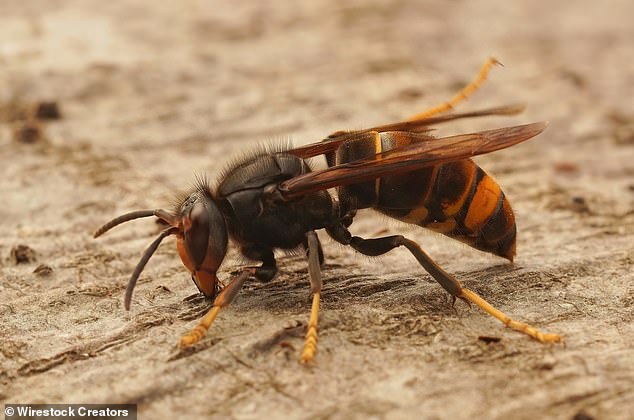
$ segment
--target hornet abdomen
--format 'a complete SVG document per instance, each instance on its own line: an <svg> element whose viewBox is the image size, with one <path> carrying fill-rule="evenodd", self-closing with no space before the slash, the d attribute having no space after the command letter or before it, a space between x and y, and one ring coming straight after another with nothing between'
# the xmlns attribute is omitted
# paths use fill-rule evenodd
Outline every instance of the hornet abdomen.
<svg viewBox="0 0 634 420"><path fill-rule="evenodd" d="M402 174L386 176L372 181L339 187L338 194L342 203L350 209L372 208L390 217L435 231L465 243L474 248L512 260L515 254L516 232L515 218L510 204L496 181L470 159L431 166ZM339 147L335 156L331 155L327 157L329 165L350 162L408 145L412 142L412 136L399 136L398 132L374 133L375 142L368 141L367 137L347 141ZM435 141L430 137L428 141Z"/></svg>

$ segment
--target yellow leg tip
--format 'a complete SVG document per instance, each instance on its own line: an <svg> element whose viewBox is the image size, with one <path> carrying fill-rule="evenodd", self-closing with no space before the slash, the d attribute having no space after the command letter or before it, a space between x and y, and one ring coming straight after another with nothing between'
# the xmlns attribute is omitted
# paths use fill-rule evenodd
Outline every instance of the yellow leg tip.
<svg viewBox="0 0 634 420"><path fill-rule="evenodd" d="M207 329L200 325L198 325L189 333L181 337L180 343L179 344L181 348L186 348L200 341L204 334L206 333Z"/></svg>
<svg viewBox="0 0 634 420"><path fill-rule="evenodd" d="M310 326L307 333L305 340L304 348L302 353L300 357L300 363L305 364L312 362L316 354L317 350L317 330L315 326Z"/></svg>
<svg viewBox="0 0 634 420"><path fill-rule="evenodd" d="M307 365L312 363L314 358L314 355L305 355L303 354L300 358L299 363L303 365Z"/></svg>
<svg viewBox="0 0 634 420"><path fill-rule="evenodd" d="M300 364L307 364L312 362L316 354L317 350L318 333L317 328L320 295L320 291L313 294L313 302L309 321L305 338L304 348L299 360Z"/></svg>
<svg viewBox="0 0 634 420"><path fill-rule="evenodd" d="M541 336L537 338L539 342L546 343L558 343L563 341L563 337L558 334L552 333L547 333L545 334L541 334Z"/></svg>
<svg viewBox="0 0 634 420"><path fill-rule="evenodd" d="M312 347L308 348L305 347L305 348L301 355L299 360L300 364L307 364L312 363L316 354L316 347Z"/></svg>
<svg viewBox="0 0 634 420"><path fill-rule="evenodd" d="M179 347L182 349L189 347L194 344L195 344L197 340L189 335L187 335L180 338Z"/></svg>
<svg viewBox="0 0 634 420"><path fill-rule="evenodd" d="M179 344L180 348L185 348L189 347L193 345L199 341L201 337L194 334L193 333L189 333L181 338Z"/></svg>
<svg viewBox="0 0 634 420"><path fill-rule="evenodd" d="M503 323L508 327L512 329L525 334L542 343L556 343L563 340L560 335L552 333L543 333L537 329L523 322L515 321L499 310L495 308L490 304L474 292L463 287L459 297L473 303Z"/></svg>
<svg viewBox="0 0 634 420"><path fill-rule="evenodd" d="M180 348L185 348L190 346L200 341L201 339L206 333L215 319L221 308L221 306L214 306L203 318L197 326L190 332L186 335L182 336L179 344Z"/></svg>
<svg viewBox="0 0 634 420"><path fill-rule="evenodd" d="M536 328L529 325L525 323L513 320L509 318L505 315L498 311L502 317L507 317L504 319L494 316L499 319L508 327L519 332L523 333L540 342L541 343L556 343L562 341L562 337L560 335L552 333L544 333Z"/></svg>

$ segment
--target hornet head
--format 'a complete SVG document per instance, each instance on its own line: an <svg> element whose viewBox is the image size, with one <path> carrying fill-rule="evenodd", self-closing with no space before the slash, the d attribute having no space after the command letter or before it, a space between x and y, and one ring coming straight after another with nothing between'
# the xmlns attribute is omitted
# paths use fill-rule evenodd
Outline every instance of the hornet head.
<svg viewBox="0 0 634 420"><path fill-rule="evenodd" d="M131 276L127 287L124 304L125 308L129 310L132 293L138 278L148 261L164 238L170 235L177 235L177 249L183 263L191 273L193 280L200 291L207 297L215 297L219 287L216 273L222 262L226 253L228 239L225 221L208 187L201 184L197 189L186 197L173 213L162 209L133 211L120 216L105 224L94 233L95 238L121 223L144 217L155 216L169 225L150 245L146 250Z"/></svg>

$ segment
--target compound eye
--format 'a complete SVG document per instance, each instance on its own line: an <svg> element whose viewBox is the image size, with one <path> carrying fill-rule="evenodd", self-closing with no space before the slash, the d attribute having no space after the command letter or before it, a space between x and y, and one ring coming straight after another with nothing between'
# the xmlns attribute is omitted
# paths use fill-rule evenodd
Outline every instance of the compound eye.
<svg viewBox="0 0 634 420"><path fill-rule="evenodd" d="M184 215L183 219L184 231L183 235L186 243L187 251L196 270L203 264L207 253L207 248L210 235L210 222L209 213L203 203L199 201L191 204L188 212Z"/></svg>

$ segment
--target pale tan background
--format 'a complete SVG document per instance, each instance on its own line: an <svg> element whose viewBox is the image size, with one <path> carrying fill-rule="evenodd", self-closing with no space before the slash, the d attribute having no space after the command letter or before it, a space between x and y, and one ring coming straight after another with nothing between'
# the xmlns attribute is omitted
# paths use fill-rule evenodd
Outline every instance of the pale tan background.
<svg viewBox="0 0 634 420"><path fill-rule="evenodd" d="M47 141L21 145L12 140L13 121L5 113L0 125L0 256L0 400L12 402L139 402L141 418L232 417L355 418L571 418L580 412L601 419L631 418L634 407L633 249L634 229L634 4L630 1L459 1L253 2L23 1L1 0L0 5L0 102L5 110L42 100L57 100L63 119L43 123ZM215 173L229 157L264 139L293 139L298 144L314 141L335 130L373 125L404 117L446 99L471 78L489 55L505 63L461 110L518 102L530 105L521 117L465 121L441 129L440 135L549 119L549 130L531 142L477 160L499 180L516 211L519 225L518 257L514 265L428 233L367 214L359 218L352 231L366 236L400 232L419 240L438 262L496 305L516 317L565 336L565 345L546 346L507 330L484 313L459 302L453 310L445 293L402 249L372 261L326 240L326 266L319 353L314 368L297 366L302 329L309 311L307 272L302 257L282 258L283 273L270 284L249 283L232 308L223 312L196 352L177 355L174 344L206 308L204 301L182 302L196 291L169 240L161 246L140 279L130 314L122 309L123 288L142 251L160 229L151 221L132 222L96 242L90 234L99 224L127 210L170 205L173 195L190 187L195 173ZM8 257L12 246L28 244L36 253L36 262L17 265ZM49 277L32 273L40 263L53 268ZM223 277L240 266L233 257L226 262ZM501 337L501 342L487 344L477 338L482 335Z"/></svg>

